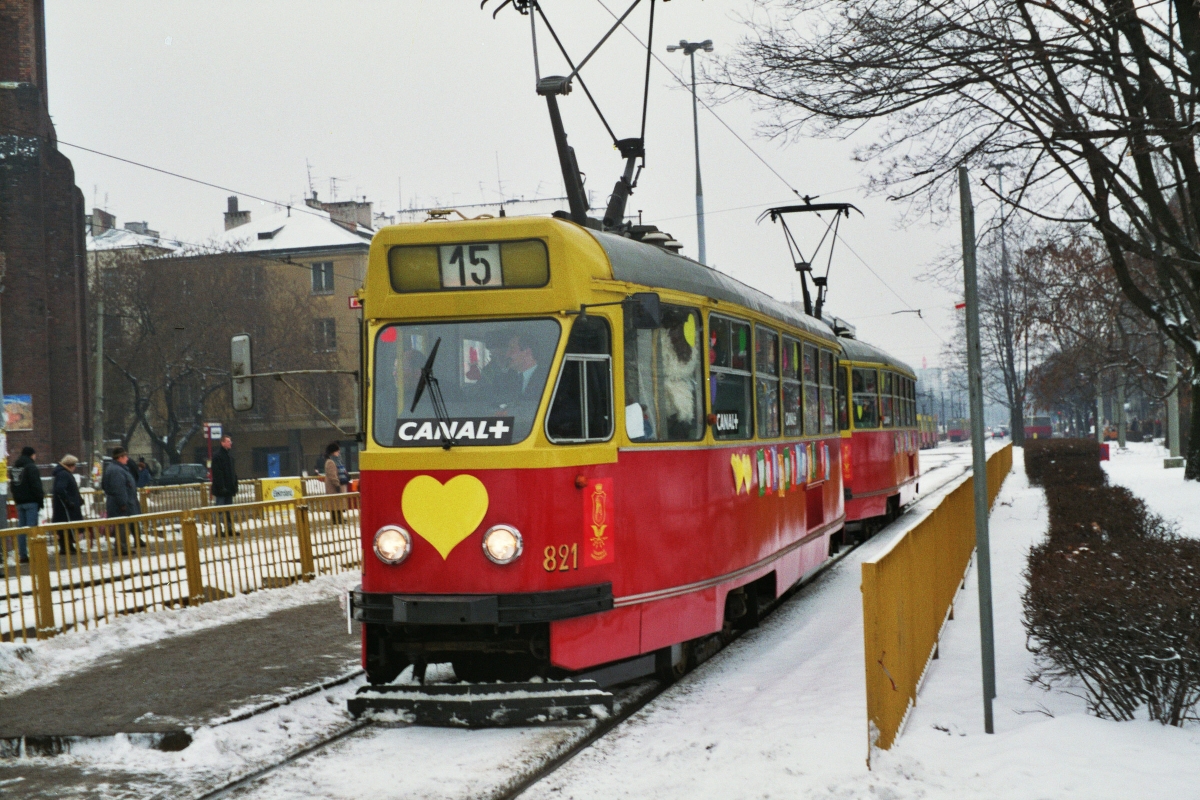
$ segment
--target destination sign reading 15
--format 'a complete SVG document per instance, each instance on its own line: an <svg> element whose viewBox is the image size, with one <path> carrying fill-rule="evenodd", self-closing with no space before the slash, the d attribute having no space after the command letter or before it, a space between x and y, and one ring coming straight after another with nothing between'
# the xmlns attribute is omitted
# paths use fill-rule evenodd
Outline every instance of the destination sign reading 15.
<svg viewBox="0 0 1200 800"><path fill-rule="evenodd" d="M393 446L398 447L429 446L440 446L445 438L461 445L506 445L512 443L512 418L487 417L483 418L452 418L441 423L435 418L406 419L398 421Z"/></svg>
<svg viewBox="0 0 1200 800"><path fill-rule="evenodd" d="M503 281L499 243L477 243L439 246L439 262L442 288L484 288L503 287Z"/></svg>

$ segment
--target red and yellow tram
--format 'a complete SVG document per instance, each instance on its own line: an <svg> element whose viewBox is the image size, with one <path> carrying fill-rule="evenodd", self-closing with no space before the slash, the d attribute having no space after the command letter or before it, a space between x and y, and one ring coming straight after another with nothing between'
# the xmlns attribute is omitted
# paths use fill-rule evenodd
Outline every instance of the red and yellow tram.
<svg viewBox="0 0 1200 800"><path fill-rule="evenodd" d="M842 433L842 460L847 532L862 536L871 533L870 529L897 516L901 508L915 498L918 490L920 437L916 407L916 375L910 368L880 349L861 341L842 338L838 380L841 385L850 387L850 418Z"/></svg>
<svg viewBox="0 0 1200 800"><path fill-rule="evenodd" d="M405 225L382 229L372 242L364 294L367 440L360 456L364 563L361 587L352 594L352 615L363 623L363 661L371 683L391 682L407 665L452 662L459 678L519 680L534 675L560 675L631 658L674 672L685 666L689 643L755 619L759 603L782 592L823 563L844 523L842 424L849 418L840 343L828 326L721 273L656 246L552 218L512 218ZM899 435L901 429L863 430L846 440L875 449L874 437ZM853 465L858 481L873 474L862 460Z"/></svg>

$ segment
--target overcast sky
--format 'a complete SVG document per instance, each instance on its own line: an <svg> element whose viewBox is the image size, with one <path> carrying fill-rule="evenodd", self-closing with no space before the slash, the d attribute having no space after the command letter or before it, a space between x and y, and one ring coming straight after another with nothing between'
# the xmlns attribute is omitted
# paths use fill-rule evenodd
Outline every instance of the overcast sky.
<svg viewBox="0 0 1200 800"><path fill-rule="evenodd" d="M156 2L80 3L50 0L46 7L50 109L61 140L285 203L301 203L311 183L322 199L364 196L389 213L401 205L449 205L562 194L562 184L544 100L535 95L528 19L505 9L496 20L474 0L392 0L388 2L219 1L185 4ZM957 219L942 227L897 227L901 209L881 198L863 196L863 167L850 159L856 141L775 142L757 135L764 118L746 101L717 106L717 114L800 192L857 204L867 215L843 221L841 233L848 247L834 251L829 310L858 324L859 335L917 366L938 364L956 298L918 279L933 258L957 241ZM754 221L763 208L795 199L788 188L703 107L699 121L709 263L782 300L800 298L779 227ZM119 223L144 220L164 234L199 243L221 231L227 193L64 146L88 203L115 213ZM647 167L628 208L683 241L685 254L696 256L691 95L657 62L652 66L647 133ZM748 0L677 0L658 4L654 51L677 73L686 76L686 58L664 48L679 39L714 40L714 57L730 53L746 30L740 19L752 11ZM645 51L625 31L618 31L582 73L619 138L638 135ZM561 102L570 140L601 206L623 165L578 85ZM543 0L543 7L577 61L613 22L599 0ZM543 75L567 72L543 29L538 40ZM811 247L820 233L815 219L797 227L802 244ZM647 1L630 18L630 28L644 37ZM241 206L263 214L270 208L243 197ZM924 318L892 312L920 307ZM602 0L619 13L624 0Z"/></svg>

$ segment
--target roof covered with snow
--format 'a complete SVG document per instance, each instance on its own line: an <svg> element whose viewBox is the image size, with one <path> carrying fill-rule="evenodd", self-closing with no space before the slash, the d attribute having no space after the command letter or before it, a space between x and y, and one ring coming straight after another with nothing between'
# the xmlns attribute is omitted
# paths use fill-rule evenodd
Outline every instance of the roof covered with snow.
<svg viewBox="0 0 1200 800"><path fill-rule="evenodd" d="M305 207L277 208L244 224L226 231L214 238L199 252L188 251L180 255L199 255L206 251L233 251L277 254L345 250L368 250L374 231L361 225L343 224L333 221L327 211Z"/></svg>
<svg viewBox="0 0 1200 800"><path fill-rule="evenodd" d="M94 236L89 233L86 238L86 250L90 252L147 249L169 252L179 251L184 246L181 242L166 238L138 233L132 230L112 228Z"/></svg>

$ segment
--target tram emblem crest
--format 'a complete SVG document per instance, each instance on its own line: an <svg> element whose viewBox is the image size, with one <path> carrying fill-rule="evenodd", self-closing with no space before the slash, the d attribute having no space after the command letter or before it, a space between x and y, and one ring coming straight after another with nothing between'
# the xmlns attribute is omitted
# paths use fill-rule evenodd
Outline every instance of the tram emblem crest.
<svg viewBox="0 0 1200 800"><path fill-rule="evenodd" d="M613 517L613 478L589 480L584 491L584 501L583 505L585 553L584 566L596 566L615 562L615 543Z"/></svg>

